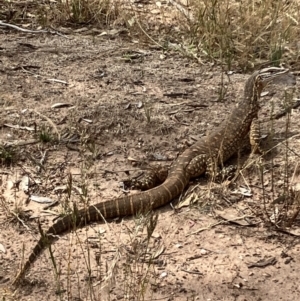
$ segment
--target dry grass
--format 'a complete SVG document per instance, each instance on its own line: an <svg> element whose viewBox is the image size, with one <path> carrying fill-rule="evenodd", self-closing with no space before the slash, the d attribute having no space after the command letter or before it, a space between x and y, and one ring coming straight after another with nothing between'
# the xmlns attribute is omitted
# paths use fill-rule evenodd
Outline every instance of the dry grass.
<svg viewBox="0 0 300 301"><path fill-rule="evenodd" d="M277 66L283 63L291 64L297 62L299 50L297 39L299 35L300 5L297 1L279 1L275 2L271 0L262 1L248 0L241 1L229 0L214 0L190 1L189 6L183 6L179 2L171 1L169 5L161 2L140 4L127 1L97 0L63 0L47 4L38 4L29 0L21 5L14 1L4 2L0 8L4 20L11 23L28 22L36 23L44 26L84 26L106 28L122 27L127 29L131 38L141 42L146 42L167 49L174 49L199 60L210 60L222 65L228 70L238 66L245 71L256 66L272 65Z"/></svg>
<svg viewBox="0 0 300 301"><path fill-rule="evenodd" d="M55 289L57 294L63 297L65 290L71 293L73 285L77 286L78 292L85 291L82 295L92 300L102 300L103 289L108 297L105 298L110 298L111 292L118 282L118 294L125 300L149 300L150 286L155 286L157 275L156 267L158 258L164 251L164 247L152 235L157 223L157 215L150 213L145 216L139 216L135 218L133 227L124 225L124 232L128 238L125 243L121 238L109 260L108 260L103 250L108 242L104 237L105 230L99 231L95 237L86 237L86 242L81 241L75 232L75 241L70 244L70 248L72 248L72 243L76 244L76 248L84 255L81 259L85 264L85 274L86 286L85 290L79 280L82 276L78 273L72 270L72 254L68 254L68 267L67 271L62 267L61 262L56 260L56 256L49 247L53 273L55 280ZM68 281L61 276L67 274Z"/></svg>
<svg viewBox="0 0 300 301"><path fill-rule="evenodd" d="M191 43L196 46L197 51L213 59L226 64L230 71L234 62L244 69L252 68L257 64L262 65L271 63L277 67L284 59L284 55L297 55L299 45L295 45L295 38L299 33L299 3L296 1L255 1L251 0L241 1L237 1L227 0L223 1L215 0L207 0L203 1L196 1L192 4L195 8L194 20L186 23L188 25L187 30Z"/></svg>

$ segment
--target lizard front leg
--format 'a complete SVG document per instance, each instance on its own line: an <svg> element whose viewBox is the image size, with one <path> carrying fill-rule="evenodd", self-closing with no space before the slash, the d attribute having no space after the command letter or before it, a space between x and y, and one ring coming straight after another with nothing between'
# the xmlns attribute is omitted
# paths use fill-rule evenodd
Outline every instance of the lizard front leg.
<svg viewBox="0 0 300 301"><path fill-rule="evenodd" d="M251 154L258 153L263 155L264 153L260 146L261 139L260 126L259 122L257 118L254 118L252 121L250 129L249 136L251 148Z"/></svg>

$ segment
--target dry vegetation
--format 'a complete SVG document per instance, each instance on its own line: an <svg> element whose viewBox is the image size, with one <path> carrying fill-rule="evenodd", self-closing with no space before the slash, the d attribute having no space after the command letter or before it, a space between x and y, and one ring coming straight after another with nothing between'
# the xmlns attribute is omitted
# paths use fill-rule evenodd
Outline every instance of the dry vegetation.
<svg viewBox="0 0 300 301"><path fill-rule="evenodd" d="M35 269L22 286L16 290L9 285L21 261L25 260L42 231L32 219L40 218L44 231L54 222L47 215L63 216L75 210L121 194L122 190L117 183L126 175L134 176L132 169L148 164L150 160L171 161L189 144L206 133L226 115L242 93L242 86L247 76L241 77L237 74L268 66L287 66L298 75L300 5L298 1L210 0L196 1L133 1L119 0L11 1L0 1L0 21L20 28L0 26L0 37L5 42L0 44L0 134L0 194L0 264L4 266L0 274L0 300L41 300L40 292L45 291L42 300L263 300L276 297L279 286L281 299L298 300L300 295L296 268L299 263L299 214L300 208L299 123L290 107L296 107L298 88L276 89L277 100L268 104L264 114L263 128L268 135L265 156L249 157L247 152L234 160L240 168L238 177L231 183L225 181L222 186L203 179L191 186L181 199L181 205L172 211L165 208L159 211L160 218L152 214L122 221L78 230L56 243L57 249ZM278 247L281 251L279 262L283 277L291 277L286 284L271 267L264 276L255 271L252 283L244 257L256 261L265 254L276 257ZM49 197L54 203L41 211L28 198L33 195ZM20 27L29 30L47 30L48 33L21 32ZM285 110L286 114L280 118L269 118ZM243 230L230 225L229 221L235 221ZM223 248L231 250L223 256ZM188 211L181 211L181 207L188 206ZM248 226L256 227L251 234ZM20 38L15 46L14 36ZM227 224L226 230L217 226ZM273 99L271 94L264 99ZM293 266L288 266L288 258Z"/></svg>
<svg viewBox="0 0 300 301"><path fill-rule="evenodd" d="M296 63L298 59L299 45L297 38L299 34L299 1L266 1L244 0L240 1L226 0L182 1L187 6L175 1L134 1L118 0L114 1L106 0L67 0L65 1L48 1L38 4L33 1L4 1L1 10L3 22L31 24L30 28L43 27L62 27L66 29L70 26L77 28L86 27L93 29L90 34L98 34L97 28L104 28L108 29L121 28L126 31L129 38L159 46L166 50L175 49L200 61L209 60L217 63L229 70L234 66L239 66L243 71L267 64L277 66L288 61L290 65Z"/></svg>

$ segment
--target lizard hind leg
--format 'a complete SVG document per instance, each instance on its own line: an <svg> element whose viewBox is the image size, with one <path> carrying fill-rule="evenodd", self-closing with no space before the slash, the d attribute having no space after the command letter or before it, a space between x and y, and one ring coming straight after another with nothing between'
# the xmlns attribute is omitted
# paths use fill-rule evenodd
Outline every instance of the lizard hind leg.
<svg viewBox="0 0 300 301"><path fill-rule="evenodd" d="M152 167L149 169L142 175L137 178L131 179L124 181L125 185L134 189L138 189L143 191L148 190L157 186L163 183L166 179L168 175L168 167L164 166L155 166L157 167Z"/></svg>
<svg viewBox="0 0 300 301"><path fill-rule="evenodd" d="M227 165L221 164L221 166L219 166L216 162L216 161L212 159L208 161L208 167L207 165L206 175L212 182L219 183L233 179L235 175L238 168L238 166L236 165Z"/></svg>

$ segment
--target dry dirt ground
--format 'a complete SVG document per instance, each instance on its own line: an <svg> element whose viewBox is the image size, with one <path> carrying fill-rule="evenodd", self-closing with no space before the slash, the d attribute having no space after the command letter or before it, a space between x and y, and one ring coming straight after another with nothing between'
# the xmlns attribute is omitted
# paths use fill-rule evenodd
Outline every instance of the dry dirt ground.
<svg viewBox="0 0 300 301"><path fill-rule="evenodd" d="M243 94L243 85L249 75L236 72L223 76L219 68L209 64L202 65L173 52L164 52L158 48L145 47L118 37L84 35L70 35L69 39L53 35L33 35L3 30L0 34L0 135L1 145L15 145L16 160L8 165L2 164L0 171L1 195L0 218L0 288L1 300L254 300L300 300L299 267L300 262L299 217L294 213L293 227L286 233L275 230L274 222L279 223L284 214L292 211L283 206L280 198L286 187L294 187L299 179L297 168L300 154L299 109L292 110L289 121L286 116L278 120L265 122L262 127L269 133L266 144L272 150L262 158L258 159L230 185L210 183L205 177L191 182L188 190L181 198L181 204L176 209L177 201L159 210L157 225L149 240L143 227L150 224L141 217L116 220L106 224L94 224L62 236L53 246L56 273L48 250L34 263L22 285L16 289L10 285L23 259L27 258L40 235L37 222L46 230L60 214L65 213L76 203L81 208L85 202L94 204L129 192L119 183L139 173L145 165L170 163L182 150L208 132L225 118ZM269 87L262 99L261 118L268 121L272 110L277 113L283 110L287 93L284 87ZM32 196L48 197L55 204L37 203ZM250 155L246 150L237 162L241 165ZM299 98L298 85L293 90L293 99ZM41 142L49 137L53 139L49 142ZM288 200L291 209L295 205Z"/></svg>

